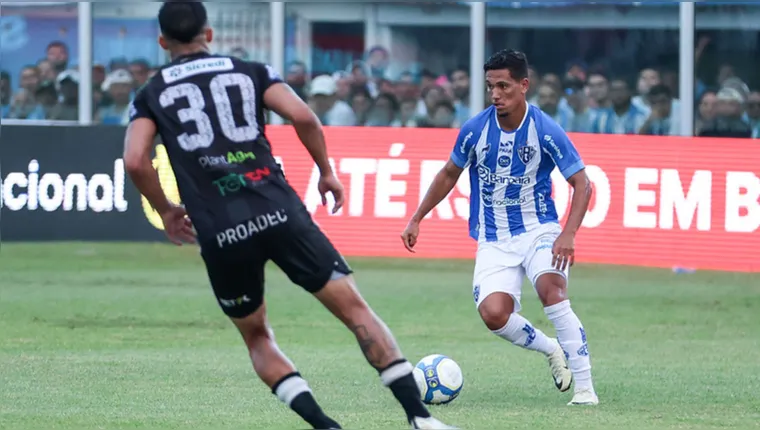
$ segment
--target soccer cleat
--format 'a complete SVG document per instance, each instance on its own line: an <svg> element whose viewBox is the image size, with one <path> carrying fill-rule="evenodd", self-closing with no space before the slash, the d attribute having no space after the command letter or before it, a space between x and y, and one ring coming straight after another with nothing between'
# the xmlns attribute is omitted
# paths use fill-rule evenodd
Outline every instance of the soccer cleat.
<svg viewBox="0 0 760 430"><path fill-rule="evenodd" d="M555 351L547 357L555 384L555 385L559 391L564 392L570 389L573 379L572 372L568 368L564 352L558 342L557 347Z"/></svg>
<svg viewBox="0 0 760 430"><path fill-rule="evenodd" d="M595 392L591 390L584 390L575 393L572 399L568 404L569 406L576 405L585 405L590 406L599 404L599 399Z"/></svg>
<svg viewBox="0 0 760 430"><path fill-rule="evenodd" d="M413 429L456 429L456 427L449 426L436 419L432 417L427 418L415 417L410 422Z"/></svg>

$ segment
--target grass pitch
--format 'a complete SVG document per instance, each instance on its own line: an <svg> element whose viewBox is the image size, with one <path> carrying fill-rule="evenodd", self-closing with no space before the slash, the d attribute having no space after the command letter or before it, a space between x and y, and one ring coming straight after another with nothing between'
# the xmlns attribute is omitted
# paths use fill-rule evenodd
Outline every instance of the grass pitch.
<svg viewBox="0 0 760 430"><path fill-rule="evenodd" d="M470 429L657 429L760 428L760 276L717 273L677 275L661 270L590 266L577 267L571 277L571 299L588 332L596 385L602 404L595 408L568 408L569 394L555 390L545 360L537 354L521 350L490 334L478 319L471 296L472 262L351 260L363 295L393 330L409 360L415 362L426 354L443 353L455 359L463 369L466 383L459 398L449 405L432 409L444 422ZM4 244L0 256L0 429L185 429L304 428L305 424L279 402L255 376L240 337L220 311L211 293L197 249L154 244ZM323 407L346 428L406 428L401 409L364 360L351 335L314 300L271 266L267 274L270 318L279 343L309 381ZM529 285L524 290L524 315L549 334L554 333Z"/></svg>

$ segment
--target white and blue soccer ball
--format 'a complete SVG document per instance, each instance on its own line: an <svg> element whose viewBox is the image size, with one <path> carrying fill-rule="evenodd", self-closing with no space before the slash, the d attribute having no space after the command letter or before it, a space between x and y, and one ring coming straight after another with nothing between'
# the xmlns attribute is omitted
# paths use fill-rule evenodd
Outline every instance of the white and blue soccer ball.
<svg viewBox="0 0 760 430"><path fill-rule="evenodd" d="M433 405L446 404L458 397L463 385L463 375L460 367L455 361L448 357L438 354L434 354L423 358L417 364L413 371L414 378L420 391L423 402L429 405Z"/></svg>

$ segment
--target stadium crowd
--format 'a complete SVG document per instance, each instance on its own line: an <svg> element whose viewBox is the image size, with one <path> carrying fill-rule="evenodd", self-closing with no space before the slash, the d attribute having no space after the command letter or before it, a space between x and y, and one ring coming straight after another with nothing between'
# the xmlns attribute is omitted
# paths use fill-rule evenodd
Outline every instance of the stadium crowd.
<svg viewBox="0 0 760 430"><path fill-rule="evenodd" d="M383 76L382 70L388 59L388 52L381 47L368 51L365 61L354 61L344 70L312 77L303 62L293 62L288 66L285 79L301 98L307 101L326 126L367 126L456 128L469 118L472 108L469 102L470 78L468 67L459 67L449 71L423 70L418 77L409 72L400 73L394 80ZM567 131L615 134L677 135L679 128L679 111L684 108L678 98L678 77L676 73L654 67L643 68L634 76L610 76L603 68L588 66L584 61L570 62L563 72L530 70L530 100L550 115ZM78 100L79 74L75 67L70 67L68 48L63 42L52 41L43 57L37 64L26 66L15 80L5 71L0 72L0 113L4 119L74 121L78 119ZM697 79L695 111L695 136L760 138L760 91L750 89L729 64L721 67L711 86ZM93 121L103 124L126 125L130 103L137 89L158 70L146 60L128 60L116 58L107 65L93 65ZM696 50L697 60L706 43L700 40Z"/></svg>

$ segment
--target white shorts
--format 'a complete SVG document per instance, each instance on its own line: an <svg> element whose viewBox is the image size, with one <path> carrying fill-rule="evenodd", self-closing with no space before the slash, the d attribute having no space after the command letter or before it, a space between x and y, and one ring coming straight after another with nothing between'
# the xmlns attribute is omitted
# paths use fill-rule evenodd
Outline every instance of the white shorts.
<svg viewBox="0 0 760 430"><path fill-rule="evenodd" d="M553 245L562 230L558 224L550 223L507 240L495 242L483 242L478 245L473 283L473 296L476 308L492 293L501 292L511 295L515 304L514 312L519 312L521 308L520 302L523 279L525 275L534 286L539 276L548 273L556 273L568 278L568 270L563 272L553 267L552 262L553 256L552 251Z"/></svg>

